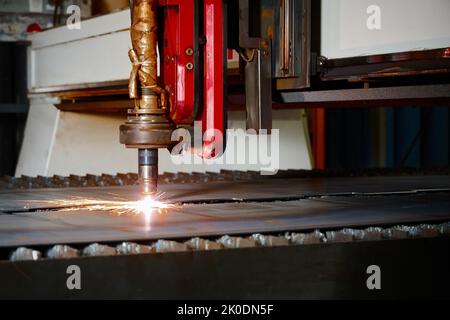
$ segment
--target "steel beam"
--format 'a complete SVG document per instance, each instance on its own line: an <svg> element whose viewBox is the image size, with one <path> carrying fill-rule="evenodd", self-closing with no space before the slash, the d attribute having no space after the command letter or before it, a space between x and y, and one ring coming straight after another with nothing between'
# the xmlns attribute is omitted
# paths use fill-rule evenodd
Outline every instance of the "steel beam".
<svg viewBox="0 0 450 320"><path fill-rule="evenodd" d="M268 299L327 299L331 298L352 299L449 298L450 272L449 238L344 243L268 248L259 248L163 254L146 254L142 255L33 261L29 262L0 262L0 298L5 299L37 298L42 299ZM77 265L81 271L81 290L68 290L66 285L68 265ZM367 267L377 265L381 270L381 290L369 290L367 286Z"/></svg>
<svg viewBox="0 0 450 320"><path fill-rule="evenodd" d="M328 90L316 91L294 92L285 92L281 93L281 98L283 103L328 103L343 102L350 105L356 102L363 108L366 101L376 101L381 104L378 106L383 106L384 102L390 100L404 100L409 101L410 105L414 105L414 99L450 99L450 84L441 84L437 85L425 85L409 86L393 87L373 88L351 89Z"/></svg>

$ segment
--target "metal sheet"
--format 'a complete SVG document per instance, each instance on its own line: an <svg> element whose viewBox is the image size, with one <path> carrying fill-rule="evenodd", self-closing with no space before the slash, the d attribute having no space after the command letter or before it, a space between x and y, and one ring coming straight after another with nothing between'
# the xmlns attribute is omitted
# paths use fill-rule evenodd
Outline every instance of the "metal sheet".
<svg viewBox="0 0 450 320"><path fill-rule="evenodd" d="M282 199L296 198L300 199L305 197L316 196L337 195L389 193L414 192L424 190L450 190L450 178L446 176L409 176L407 177L366 177L344 178L310 178L288 179L273 179L254 181L230 182L223 182L164 184L160 186L161 199L171 203L203 203L234 201L257 201L277 198ZM139 200L138 188L134 186L128 187L89 188L41 189L5 191L0 192L0 212L18 211L19 212L42 208L63 207L65 204L55 205L53 200L87 199L110 200Z"/></svg>
<svg viewBox="0 0 450 320"><path fill-rule="evenodd" d="M296 201L248 203L231 203L196 205L185 205L174 208L163 214L153 216L149 225L143 215L119 215L108 212L86 211L58 211L43 213L24 213L9 215L0 215L0 247L15 247L25 245L69 244L95 242L113 242L131 240L137 241L163 239L188 238L198 236L207 236L216 237L226 234L243 234L305 230L363 226L377 226L430 221L441 221L450 220L450 198L448 193L429 193L431 194L360 197L332 197L317 199L307 199Z"/></svg>

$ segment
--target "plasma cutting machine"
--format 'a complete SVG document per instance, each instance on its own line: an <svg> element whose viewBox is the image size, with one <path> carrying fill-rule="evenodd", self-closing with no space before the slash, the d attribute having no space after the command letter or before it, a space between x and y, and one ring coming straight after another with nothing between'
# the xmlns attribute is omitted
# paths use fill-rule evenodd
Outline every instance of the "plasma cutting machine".
<svg viewBox="0 0 450 320"><path fill-rule="evenodd" d="M142 184L144 193L154 193L156 182L157 149L171 147L170 135L177 128L191 129L195 122L201 122L203 133L203 150L195 150L195 154L214 158L216 149L225 149L223 137L229 122L232 128L272 129L272 118L279 122L274 127L298 139L280 138L280 169L325 169L325 118L325 108L342 107L374 107L429 106L430 102L446 105L450 91L448 82L450 38L448 20L444 14L436 16L436 12L448 12L448 3L437 0L430 6L421 5L413 8L415 14L424 16L419 33L411 34L412 22L404 19L397 3L382 1L383 12L396 12L382 18L383 26L381 30L366 27L372 18L366 9L372 5L369 0L344 2L299 0L199 0L193 1L163 0L157 1L131 1L131 15L128 10L83 21L81 32L61 27L31 36L29 79L30 115L16 174L30 176L104 174L135 171L136 152L124 149L117 141L115 128L122 126L120 141L128 147L140 150ZM261 170L254 167L180 167L174 164L169 154L161 151L159 172L197 172L228 170ZM381 135L374 151L377 155L376 166L387 166L383 142L387 138ZM132 75L130 84L130 60L126 57L131 45ZM289 128L280 127L280 121L290 120ZM123 115L129 108L129 121L124 125ZM409 1L400 0L407 8ZM379 114L380 121L388 116Z"/></svg>
<svg viewBox="0 0 450 320"><path fill-rule="evenodd" d="M309 29L309 1L300 1L294 5L291 1L282 1L280 6L274 1L256 2L247 0L231 1L214 0L194 1L170 0L166 1L148 0L131 0L131 36L133 48L128 52L133 66L129 86L130 98L135 99L135 108L129 111L128 122L120 127L120 141L128 147L139 149L139 174L142 192L147 195L156 192L158 172L158 149L171 147L171 132L179 126L190 127L195 120L201 121L206 136L203 141L203 150L195 150L203 157L215 157L224 146L227 112L225 96L227 49L232 48L239 52L244 64L247 116L247 129L265 129L270 131L272 124L272 82L276 81L275 89L299 89L309 86L309 46L307 42ZM160 56L159 62L161 74L160 80L157 73L158 65L157 48L159 44ZM227 21L238 21L237 25L228 25ZM273 12L270 19L265 12ZM281 40L272 42L278 35ZM272 76L272 64L275 70ZM298 61L299 56L305 57Z"/></svg>
<svg viewBox="0 0 450 320"><path fill-rule="evenodd" d="M315 168L325 168L325 107L397 107L450 105L450 26L448 1L378 0L379 9L369 0L159 0L133 0L130 12L124 11L84 21L79 32L60 27L31 36L29 56L29 90L31 105L17 177L0 177L0 298L195 298L240 299L449 297L450 282L450 198L449 169L394 169L298 171L299 157L309 153L309 145L301 144L300 137L306 140L299 109L309 108ZM158 150L172 147L172 133L179 128L191 129L195 121L202 123L203 140L194 152L205 158L217 157L225 144L223 137L228 122L233 129L237 111L248 129L272 129L272 119L281 111L299 129L286 137L284 154L280 147L280 158L289 163L274 176L262 176L259 171L238 171L241 167L214 172L197 172L197 166L162 168L171 157L160 151L160 182L158 187ZM389 127L397 134L409 126L387 125L388 117L380 113L376 118L376 138L371 141L379 166L387 166L384 151L394 149L380 128ZM83 289L77 292L66 289L68 265L79 265L83 272ZM371 290L367 285L371 265L381 267L382 290ZM409 19L413 14L424 16L420 32L409 32L418 28ZM383 29L377 30L377 10L390 13L381 17ZM120 126L120 141L132 150L124 150L115 137ZM124 173L134 169L137 149L139 173ZM239 65L230 68L231 50Z"/></svg>
<svg viewBox="0 0 450 320"><path fill-rule="evenodd" d="M225 135L229 101L246 106L246 129L272 130L272 110L278 108L311 107L314 162L317 168L324 168L324 117L323 106L355 105L374 106L385 105L416 104L417 100L443 98L447 95L448 84L441 81L449 69L448 48L442 48L418 52L406 51L401 53L342 58L331 45L335 43L326 21L326 13L331 10L329 4L309 1L275 0L250 1L246 0L210 0L194 1L172 0L131 0L131 28L132 50L128 53L133 66L129 86L130 97L135 100L134 108L129 111L128 122L120 127L120 141L128 147L138 149L140 183L143 194L156 193L158 174L158 148L171 148L171 134L177 127L192 128L194 121L201 121L204 135L202 150L193 151L205 158L217 157L220 150L225 150ZM239 86L234 86L227 71L227 53L229 48L239 53ZM356 44L362 41L357 33L350 42L342 29L341 45L353 48L352 41ZM418 90L411 86L405 86L412 81L416 83L436 83ZM321 50L337 57L339 59L328 59L320 54ZM359 82L365 89L358 88Z"/></svg>
<svg viewBox="0 0 450 320"><path fill-rule="evenodd" d="M120 141L128 147L138 149L140 183L142 194L153 194L157 191L158 168L158 148L168 148L174 143L171 139L172 132L178 126L191 126L195 120L201 120L205 125L205 132L212 128L223 133L225 128L224 92L226 56L226 42L222 41L224 32L226 5L221 1L205 1L201 9L198 1L146 1L135 0L130 2L131 8L131 36L133 48L128 53L133 65L129 84L130 98L135 99L135 108L129 111L128 122L120 127ZM205 142L203 155L207 157L215 156L215 145L223 143L221 135L212 134ZM161 79L158 79L158 67L157 46L159 42L160 52ZM205 35L200 35L200 22ZM203 20L199 14L200 10L204 11ZM204 84L202 79L204 73Z"/></svg>
<svg viewBox="0 0 450 320"><path fill-rule="evenodd" d="M133 65L129 86L130 98L135 99L135 108L129 111L128 122L120 127L120 141L128 147L139 149L139 174L142 194L153 194L157 191L158 168L158 148L168 148L172 145L171 135L176 126L192 125L195 119L201 119L205 124L205 129L213 128L223 132L225 127L224 94L224 66L226 62L226 44L223 40L226 6L222 1L204 0L202 9L199 1L176 1L135 0L130 2L132 21L130 30L133 47L128 53ZM222 143L221 137L213 135L205 143L205 150L212 157L215 150L213 144ZM157 51L158 37L161 60L161 79L158 80L157 70L158 64ZM201 78L205 74L204 90ZM204 31L204 35L199 34L200 26ZM163 18L158 22L158 11ZM201 21L200 10L204 13Z"/></svg>

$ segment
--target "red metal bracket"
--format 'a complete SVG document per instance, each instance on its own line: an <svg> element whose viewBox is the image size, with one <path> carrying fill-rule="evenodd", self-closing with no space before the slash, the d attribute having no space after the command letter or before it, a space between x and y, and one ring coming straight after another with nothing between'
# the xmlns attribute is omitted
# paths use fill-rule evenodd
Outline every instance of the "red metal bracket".
<svg viewBox="0 0 450 320"><path fill-rule="evenodd" d="M196 19L199 19L196 7L197 1L175 0L160 0L159 4L163 9L164 22L163 29L163 40L160 46L160 58L162 63L161 76L164 86L169 95L170 111L170 118L178 125L187 124L191 124L197 115L198 109L200 88L198 79L196 79L196 73L199 69L198 26Z"/></svg>
<svg viewBox="0 0 450 320"><path fill-rule="evenodd" d="M201 117L205 134L203 156L207 158L215 157L221 155L219 150L224 151L226 139L226 110L225 91L227 59L226 22L226 10L223 0L204 0L204 32L206 39L204 50L204 99L205 103Z"/></svg>
<svg viewBox="0 0 450 320"><path fill-rule="evenodd" d="M208 158L219 156L225 145L226 116L225 88L227 60L226 13L226 6L222 0L160 0L159 5L163 8L164 22L160 52L162 65L161 76L165 89L169 92L170 108L170 116L176 125L192 125L194 120L201 121L204 135L204 144L202 156ZM203 23L203 49L198 46L200 36L199 31L200 23ZM202 5L203 17L199 17L200 5Z"/></svg>

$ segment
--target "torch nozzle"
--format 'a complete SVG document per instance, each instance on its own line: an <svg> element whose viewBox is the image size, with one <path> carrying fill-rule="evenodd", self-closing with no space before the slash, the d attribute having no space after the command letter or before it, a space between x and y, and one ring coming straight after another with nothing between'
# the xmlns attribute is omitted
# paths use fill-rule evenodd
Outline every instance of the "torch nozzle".
<svg viewBox="0 0 450 320"><path fill-rule="evenodd" d="M152 195L157 192L158 174L158 149L139 149L139 182L141 193L144 195Z"/></svg>

